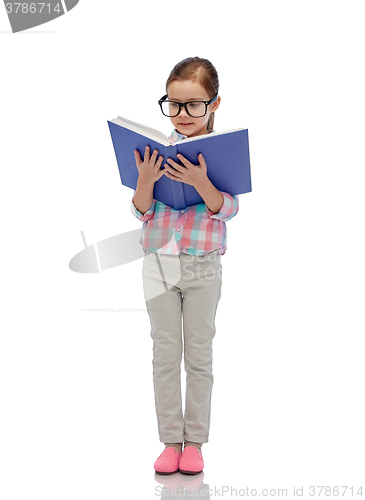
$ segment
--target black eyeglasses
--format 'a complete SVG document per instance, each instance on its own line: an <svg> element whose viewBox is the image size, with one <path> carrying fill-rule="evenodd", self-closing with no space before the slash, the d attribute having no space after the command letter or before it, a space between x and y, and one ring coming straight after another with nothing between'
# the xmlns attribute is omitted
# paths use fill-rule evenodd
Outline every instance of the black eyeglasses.
<svg viewBox="0 0 365 500"><path fill-rule="evenodd" d="M173 101L167 100L167 94L158 101L159 105L163 114L168 117L173 117L177 116L180 112L182 107L184 107L188 115L192 117L197 118L204 117L207 112L207 106L218 100L218 94L209 101L192 101L184 103Z"/></svg>

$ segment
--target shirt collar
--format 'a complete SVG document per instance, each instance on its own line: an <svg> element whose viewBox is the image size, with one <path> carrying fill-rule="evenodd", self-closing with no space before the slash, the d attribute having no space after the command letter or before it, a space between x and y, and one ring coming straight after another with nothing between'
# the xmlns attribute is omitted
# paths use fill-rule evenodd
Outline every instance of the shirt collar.
<svg viewBox="0 0 365 500"><path fill-rule="evenodd" d="M188 136L181 134L175 129L172 132L170 137L169 138L170 143L173 145L178 141L188 138ZM208 133L215 133L214 129L213 131L209 131Z"/></svg>
<svg viewBox="0 0 365 500"><path fill-rule="evenodd" d="M172 132L171 136L169 138L170 143L175 144L176 142L187 138L187 136L179 133L175 128Z"/></svg>

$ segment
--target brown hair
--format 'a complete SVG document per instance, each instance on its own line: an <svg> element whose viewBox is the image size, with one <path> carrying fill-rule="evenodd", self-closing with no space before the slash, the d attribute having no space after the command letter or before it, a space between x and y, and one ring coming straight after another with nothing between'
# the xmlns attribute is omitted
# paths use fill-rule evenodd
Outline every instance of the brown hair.
<svg viewBox="0 0 365 500"><path fill-rule="evenodd" d="M219 87L219 81L217 72L214 66L209 60L197 57L191 57L181 61L175 65L168 78L166 84L166 92L168 91L168 87L170 83L176 80L190 80L197 81L207 92L211 100L218 93ZM214 113L211 113L207 124L207 129L208 131L213 129L214 121Z"/></svg>

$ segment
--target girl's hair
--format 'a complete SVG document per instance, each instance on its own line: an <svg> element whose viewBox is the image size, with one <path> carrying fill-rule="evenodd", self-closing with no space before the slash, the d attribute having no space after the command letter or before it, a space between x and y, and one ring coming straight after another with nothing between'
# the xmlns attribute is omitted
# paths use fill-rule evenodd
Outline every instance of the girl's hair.
<svg viewBox="0 0 365 500"><path fill-rule="evenodd" d="M211 100L218 93L219 87L219 81L217 72L214 66L209 60L197 57L191 57L178 62L172 70L166 83L166 92L168 91L168 87L171 82L178 80L190 80L197 81L207 92ZM207 131L213 130L214 120L214 113L211 113L207 124Z"/></svg>

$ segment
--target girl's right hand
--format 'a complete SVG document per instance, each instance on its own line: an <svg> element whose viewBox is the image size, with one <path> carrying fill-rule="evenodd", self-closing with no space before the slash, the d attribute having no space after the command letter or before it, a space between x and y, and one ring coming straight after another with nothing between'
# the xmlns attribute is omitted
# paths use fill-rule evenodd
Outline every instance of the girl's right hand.
<svg viewBox="0 0 365 500"><path fill-rule="evenodd" d="M150 157L150 150L149 146L146 146L144 156L144 160L142 161L140 153L136 150L134 151L136 163L139 173L139 180L146 184L153 184L158 180L164 175L165 171L164 169L160 169L163 161L163 157L161 156L157 159L158 152L156 149Z"/></svg>

